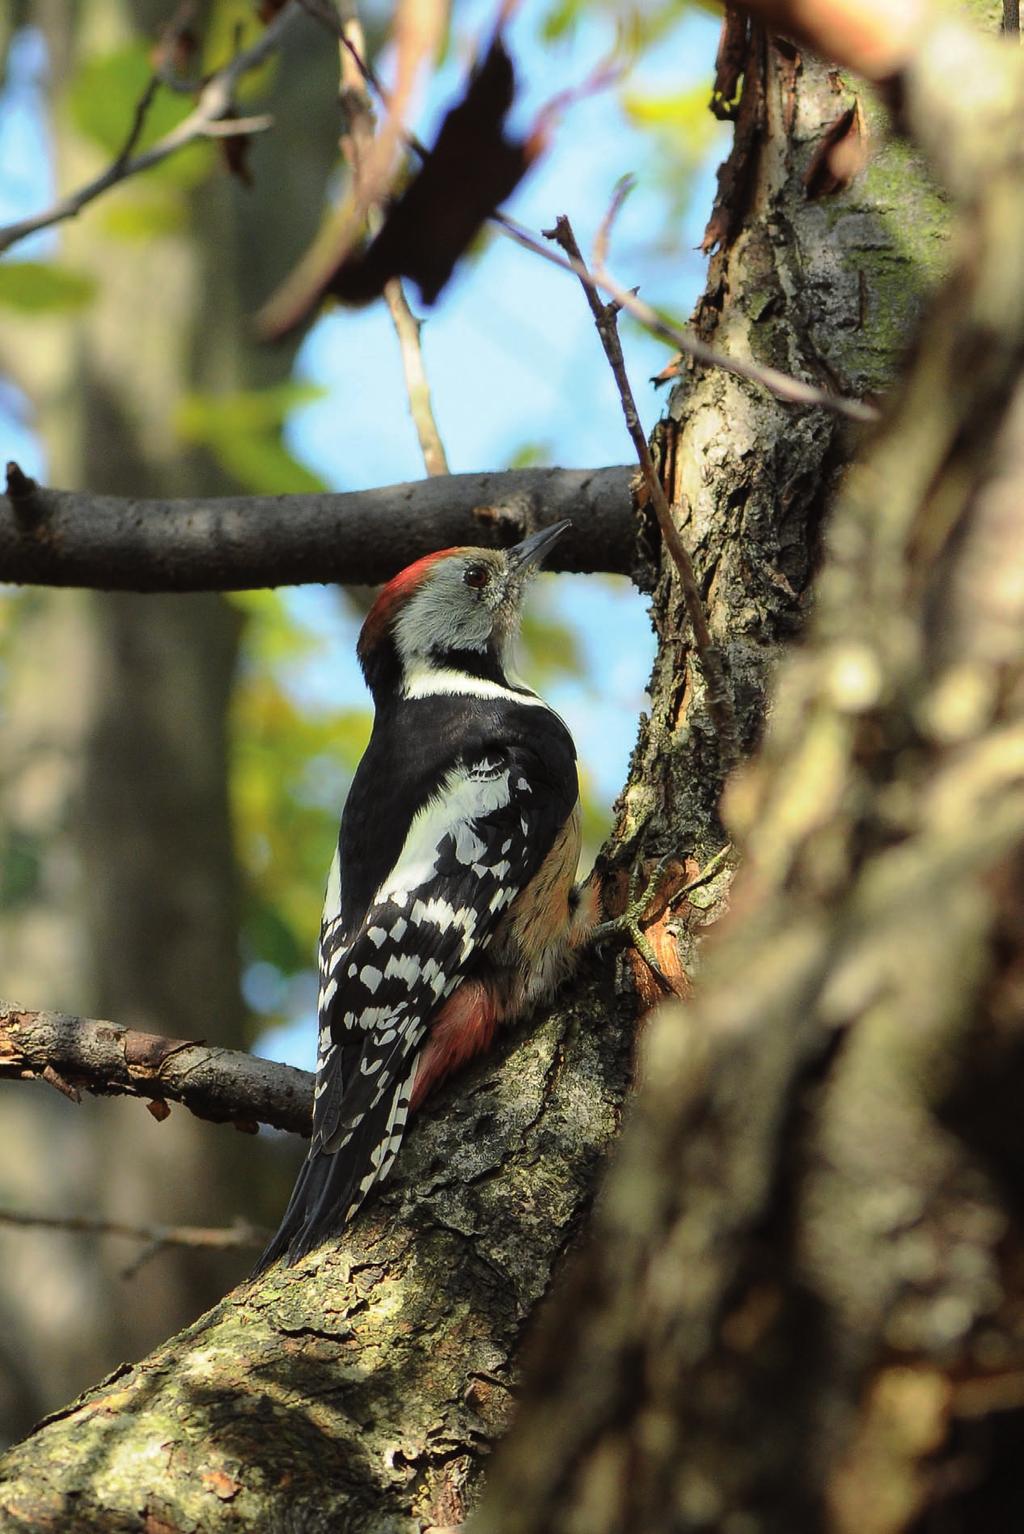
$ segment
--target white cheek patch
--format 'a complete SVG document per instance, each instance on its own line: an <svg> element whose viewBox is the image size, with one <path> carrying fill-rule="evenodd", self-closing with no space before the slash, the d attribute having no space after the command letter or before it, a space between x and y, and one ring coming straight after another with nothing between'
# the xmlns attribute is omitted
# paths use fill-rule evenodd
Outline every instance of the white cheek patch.
<svg viewBox="0 0 1024 1534"><path fill-rule="evenodd" d="M485 651L490 641L494 624L494 614L486 602L471 596L464 583L465 561L461 559L435 562L428 580L410 596L394 625L394 638L405 672L416 658L426 658L433 652L451 650Z"/></svg>

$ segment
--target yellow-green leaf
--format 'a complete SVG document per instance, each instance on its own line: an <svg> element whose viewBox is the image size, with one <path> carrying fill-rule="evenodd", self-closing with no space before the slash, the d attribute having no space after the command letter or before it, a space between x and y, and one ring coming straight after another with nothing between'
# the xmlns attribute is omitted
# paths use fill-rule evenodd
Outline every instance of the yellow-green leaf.
<svg viewBox="0 0 1024 1534"><path fill-rule="evenodd" d="M96 286L92 276L50 263L5 261L0 263L0 304L27 312L59 311L79 308L91 298Z"/></svg>

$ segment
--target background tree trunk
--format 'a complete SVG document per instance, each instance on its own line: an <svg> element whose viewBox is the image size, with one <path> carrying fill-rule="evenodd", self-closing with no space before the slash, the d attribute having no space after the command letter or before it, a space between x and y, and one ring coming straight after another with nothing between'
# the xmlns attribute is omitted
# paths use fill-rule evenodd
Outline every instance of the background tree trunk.
<svg viewBox="0 0 1024 1534"><path fill-rule="evenodd" d="M227 791L227 710L241 630L241 614L218 596L142 598L124 594L37 592L21 600L7 683L11 721L4 738L3 819L25 878L0 920L4 992L28 1005L77 1006L173 1037L196 1032L198 997L207 1036L233 1048L248 1043L241 991L235 861ZM31 339L10 347L10 369L37 406L53 479L138 496L231 493L240 485L206 454L183 447L174 420L187 393L259 387L289 376L293 352L248 343L246 319L298 254L315 225L334 153L332 55L311 23L296 30L278 68L273 103L280 124L253 149L258 170L252 190L222 174L193 193L178 192L179 227L139 242L107 231L110 209L143 205L155 194L145 179L121 189L61 233L69 264L97 276L97 294L79 320L32 318ZM27 1090L2 1084L4 1132L19 1149L0 1170L0 1196L21 1208L92 1213L115 1220L228 1224L239 1212L260 1216L254 1189L266 1189L268 1223L282 1193L267 1145L213 1135L183 1111L159 1125L131 1104L86 1102L76 1112L46 1088ZM49 1233L2 1231L0 1317L17 1391L0 1426L5 1440L125 1357L142 1354L217 1298L245 1270L246 1255L167 1250L132 1277L125 1304L124 1244ZM50 54L60 184L77 185L103 162L75 128L67 91L86 63L136 40L152 43L170 18L165 4L92 0L69 11L40 1L31 18L44 29Z"/></svg>
<svg viewBox="0 0 1024 1534"><path fill-rule="evenodd" d="M491 1443L507 1424L522 1330L585 1214L630 1081L636 1005L657 992L642 964L630 958L611 975L594 962L559 1009L453 1085L417 1126L403 1151L400 1175L337 1246L240 1289L189 1330L54 1417L3 1462L0 1529L29 1527L34 1516L74 1516L78 1529L221 1528L227 1502L236 1528L393 1530L409 1521L457 1524L473 1501ZM893 219L913 172L904 150L884 146L864 179L811 198L801 182L829 126L855 103L833 73L755 30L743 38L744 97L716 224L719 245L698 319L717 342L853 390L883 385L916 318L942 216L938 198L919 187L921 255ZM827 502L850 447L830 417L791 411L718 375L698 375L677 392L661 440L663 471L698 562L713 630L727 653L747 744L754 743L778 643L799 628ZM675 852L691 877L721 845L717 754L672 572L663 568L653 610L660 638L651 702L620 808L614 848L624 855ZM650 930L661 953L680 940L689 965L696 934L723 912L726 869ZM600 1475L633 1477L608 1454L572 1491L564 1526L584 1529L606 1495ZM611 1376L572 1377L581 1397L602 1402L630 1376L631 1363L611 1346ZM613 1213L662 1230L661 1180L655 1175L653 1207L635 1182ZM552 1390L576 1325L562 1308L561 1334L546 1333ZM699 1185L713 1206L722 1155L701 1142ZM523 1433L543 1432L543 1395L541 1380ZM502 1528L515 1496L499 1488L490 1517ZM534 1502L538 1508L553 1483L540 1479Z"/></svg>

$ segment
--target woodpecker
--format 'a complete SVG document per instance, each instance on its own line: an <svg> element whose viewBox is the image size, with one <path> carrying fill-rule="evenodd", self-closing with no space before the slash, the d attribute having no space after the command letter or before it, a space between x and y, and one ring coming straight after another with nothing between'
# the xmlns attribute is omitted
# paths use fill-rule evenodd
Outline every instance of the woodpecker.
<svg viewBox="0 0 1024 1534"><path fill-rule="evenodd" d="M319 1044L311 1145L279 1229L259 1261L257 1273L284 1253L290 1265L341 1229L389 1172L401 1145L408 1117L447 1074L489 1046L499 1025L522 1016L556 989L597 924L597 887L575 885L581 837L575 745L563 721L511 668L528 581L555 540L572 524L565 521L539 531L506 551L461 546L429 555L403 570L382 589L362 628L356 651L376 709L372 734L347 797L327 886L319 943Z"/></svg>

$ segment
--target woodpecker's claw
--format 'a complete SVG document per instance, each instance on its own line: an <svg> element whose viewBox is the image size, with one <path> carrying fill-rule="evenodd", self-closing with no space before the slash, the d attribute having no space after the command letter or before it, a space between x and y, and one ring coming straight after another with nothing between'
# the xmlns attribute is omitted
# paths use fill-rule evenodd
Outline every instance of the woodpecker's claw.
<svg viewBox="0 0 1024 1534"><path fill-rule="evenodd" d="M674 987L664 972L641 926L642 919L651 902L658 893L666 867L672 860L672 854L666 854L659 861L641 893L639 886L642 875L642 864L637 864L631 874L626 907L620 915L601 923L593 929L592 940L597 946L612 940L629 942L667 992L674 992Z"/></svg>

